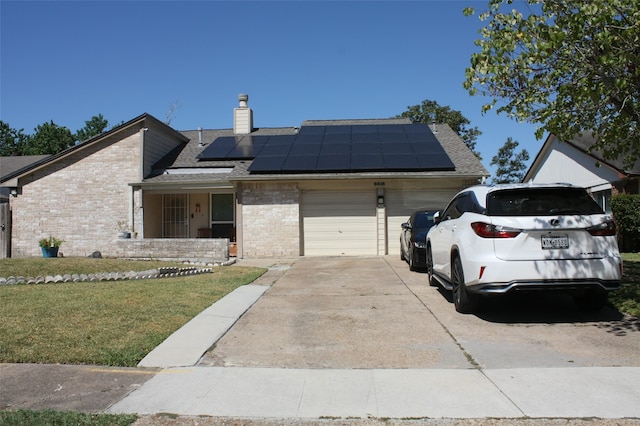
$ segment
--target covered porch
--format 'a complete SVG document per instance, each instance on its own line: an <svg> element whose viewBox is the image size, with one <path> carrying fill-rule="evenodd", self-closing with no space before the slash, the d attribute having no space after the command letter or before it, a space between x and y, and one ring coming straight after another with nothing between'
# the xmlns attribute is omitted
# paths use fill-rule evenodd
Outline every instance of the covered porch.
<svg viewBox="0 0 640 426"><path fill-rule="evenodd" d="M129 228L132 238L119 238L117 244L117 252L124 257L195 260L201 262L221 262L237 255L236 212L236 201L235 190L231 184L224 185L209 185L201 187L188 187L172 185L152 186L132 186L132 208Z"/></svg>

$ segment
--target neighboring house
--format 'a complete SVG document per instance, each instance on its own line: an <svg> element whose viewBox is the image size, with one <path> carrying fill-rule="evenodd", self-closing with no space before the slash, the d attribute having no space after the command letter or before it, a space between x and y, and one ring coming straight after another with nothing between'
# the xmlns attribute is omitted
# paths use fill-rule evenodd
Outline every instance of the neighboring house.
<svg viewBox="0 0 640 426"><path fill-rule="evenodd" d="M0 179L0 185L15 190L16 196L9 199L13 214L12 257L38 256L38 239L51 234L65 241L60 250L67 256L86 256L97 250L104 256L226 260L230 240L239 257L375 255L399 255L400 226L415 209L441 210L456 191L486 179L488 172L455 132L446 125L416 125L405 119L306 121L298 128L253 128L253 111L248 107L246 95L240 95L240 106L234 109L233 129L177 131L146 113L103 134ZM125 223L135 238L118 238L118 223Z"/></svg>
<svg viewBox="0 0 640 426"><path fill-rule="evenodd" d="M0 181L6 176L14 174L22 169L24 169L36 162L48 157L48 155L32 155L30 156L10 156L0 157ZM10 189L12 188L0 186L0 203L9 203Z"/></svg>
<svg viewBox="0 0 640 426"><path fill-rule="evenodd" d="M524 178L523 182L545 183L564 182L587 188L593 196L606 211L610 212L610 201L612 195L624 193L631 194L638 194L640 183L640 160L637 161L631 169L625 169L621 161L605 160L601 152L588 152L595 142L594 137L590 134L576 136L572 141L562 141L552 134L548 136Z"/></svg>

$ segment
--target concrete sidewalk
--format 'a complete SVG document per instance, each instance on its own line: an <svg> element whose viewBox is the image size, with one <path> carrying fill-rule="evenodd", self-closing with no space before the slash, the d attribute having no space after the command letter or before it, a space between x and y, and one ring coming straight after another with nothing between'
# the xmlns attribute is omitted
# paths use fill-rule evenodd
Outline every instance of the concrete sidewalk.
<svg viewBox="0 0 640 426"><path fill-rule="evenodd" d="M135 391L109 408L108 413L136 413L140 414L171 413L182 415L257 418L295 418L299 419L322 418L517 418L640 418L640 368L576 368L485 370L432 369L426 370L352 370L200 367L168 369L158 374Z"/></svg>

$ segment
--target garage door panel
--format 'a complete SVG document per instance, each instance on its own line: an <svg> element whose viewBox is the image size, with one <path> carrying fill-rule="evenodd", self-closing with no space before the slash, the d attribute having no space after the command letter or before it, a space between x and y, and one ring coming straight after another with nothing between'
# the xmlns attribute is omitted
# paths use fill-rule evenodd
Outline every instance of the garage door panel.
<svg viewBox="0 0 640 426"><path fill-rule="evenodd" d="M302 193L302 204L304 251L305 256L363 255L375 255L377 250L376 239L375 204L375 195L374 191L358 192L334 192L314 191Z"/></svg>
<svg viewBox="0 0 640 426"><path fill-rule="evenodd" d="M407 221L410 215L416 210L440 210L445 207L451 198L457 192L454 190L414 190L408 191L404 190L388 190L385 196L387 207L387 227L388 255L400 256L400 240L401 224Z"/></svg>

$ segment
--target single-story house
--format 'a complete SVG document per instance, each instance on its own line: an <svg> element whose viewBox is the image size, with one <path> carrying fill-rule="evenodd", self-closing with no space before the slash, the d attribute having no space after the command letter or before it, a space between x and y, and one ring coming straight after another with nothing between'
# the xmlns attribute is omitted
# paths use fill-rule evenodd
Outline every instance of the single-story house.
<svg viewBox="0 0 640 426"><path fill-rule="evenodd" d="M400 224L416 209L442 209L456 191L486 179L488 172L455 132L444 124L412 124L409 119L305 120L299 127L255 128L247 95L239 95L239 106L234 109L232 129L178 131L146 113L106 132L0 179L0 185L12 189L15 195L8 198L13 213L11 257L38 256L38 239L51 234L65 241L59 250L66 256L86 256L97 250L104 256L224 260L231 254L243 257L399 255ZM121 238L121 230L129 231L132 238Z"/></svg>
<svg viewBox="0 0 640 426"><path fill-rule="evenodd" d="M637 160L631 169L625 168L622 160L613 161L605 159L600 151L589 151L596 141L591 132L576 136L572 141L564 141L550 133L528 170L523 180L524 182L543 183L564 182L587 188L605 211L610 211L611 196L617 194L640 194L640 160Z"/></svg>

